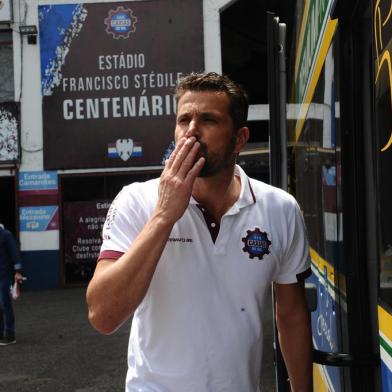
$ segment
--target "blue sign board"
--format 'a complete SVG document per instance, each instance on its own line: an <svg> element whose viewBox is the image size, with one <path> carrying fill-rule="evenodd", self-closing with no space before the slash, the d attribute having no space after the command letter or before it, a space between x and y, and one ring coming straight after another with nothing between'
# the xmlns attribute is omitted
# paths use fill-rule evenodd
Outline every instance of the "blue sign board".
<svg viewBox="0 0 392 392"><path fill-rule="evenodd" d="M34 206L32 207L20 207L19 210L20 227L20 231L41 231L54 230L58 229L58 206Z"/></svg>
<svg viewBox="0 0 392 392"><path fill-rule="evenodd" d="M28 171L24 172L19 172L19 191L29 191L52 190L57 190L58 186L57 171Z"/></svg>

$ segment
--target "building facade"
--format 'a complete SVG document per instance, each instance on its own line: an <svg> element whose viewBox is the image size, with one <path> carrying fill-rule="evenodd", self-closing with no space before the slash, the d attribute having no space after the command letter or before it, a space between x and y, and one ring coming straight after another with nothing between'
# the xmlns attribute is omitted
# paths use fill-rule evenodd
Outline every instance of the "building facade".
<svg viewBox="0 0 392 392"><path fill-rule="evenodd" d="M232 5L243 7L240 1L216 0L183 0L89 1L20 1L2 0L0 12L0 219L18 238L27 278L25 288L42 289L86 283L93 272L101 241L100 232L111 201L124 184L159 176L164 161L173 148L173 127L176 107L173 92L177 79L191 71L208 71L225 72L224 60L231 67L250 61L246 53L236 54L232 44L237 41L237 48L241 47L230 28L230 22L236 12ZM256 136L241 159L243 165L263 166L263 176L268 172L268 158L252 162L255 150L265 147L265 132L261 138ZM252 103L249 118L256 128L265 127L269 110L263 101ZM228 20L228 27L222 26L222 20ZM246 26L245 13L241 24Z"/></svg>

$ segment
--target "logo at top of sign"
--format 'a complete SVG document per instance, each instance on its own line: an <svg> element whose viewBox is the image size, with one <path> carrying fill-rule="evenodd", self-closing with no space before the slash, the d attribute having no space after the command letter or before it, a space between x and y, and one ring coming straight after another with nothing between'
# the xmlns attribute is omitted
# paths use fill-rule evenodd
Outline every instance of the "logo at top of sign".
<svg viewBox="0 0 392 392"><path fill-rule="evenodd" d="M133 15L133 11L130 9L126 9L122 6L118 6L115 10L110 10L108 16L104 21L106 26L106 32L111 35L116 39L124 38L123 39L129 38L130 34L136 32L136 24L138 19Z"/></svg>
<svg viewBox="0 0 392 392"><path fill-rule="evenodd" d="M4 0L0 0L0 9L2 9L4 7L5 3L5 1Z"/></svg>

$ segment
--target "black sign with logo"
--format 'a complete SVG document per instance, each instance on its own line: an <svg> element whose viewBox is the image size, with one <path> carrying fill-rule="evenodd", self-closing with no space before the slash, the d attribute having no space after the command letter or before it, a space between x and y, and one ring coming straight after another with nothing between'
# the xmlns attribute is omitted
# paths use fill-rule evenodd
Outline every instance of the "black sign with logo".
<svg viewBox="0 0 392 392"><path fill-rule="evenodd" d="M198 0L151 0L111 3L47 5L39 6L44 138L44 165L46 169L95 168L154 165L160 165L171 151L172 147L175 113L174 87L181 76L192 71L201 71L204 67L202 2Z"/></svg>

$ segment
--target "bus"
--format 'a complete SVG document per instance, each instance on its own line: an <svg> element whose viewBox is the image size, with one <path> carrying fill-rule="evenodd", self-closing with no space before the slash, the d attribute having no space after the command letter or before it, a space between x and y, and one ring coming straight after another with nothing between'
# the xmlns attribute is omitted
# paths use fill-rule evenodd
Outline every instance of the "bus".
<svg viewBox="0 0 392 392"><path fill-rule="evenodd" d="M375 391L392 392L392 0L354 0L349 2L340 0L301 0L296 2L294 21L290 31L294 44L287 51L287 87L282 89L282 68L270 61L270 105L271 183L285 188L296 197L302 210L308 231L313 274L306 283L317 292L317 305L311 314L314 351L314 365L313 374L315 391ZM279 36L279 20L275 15L268 28L269 34ZM281 56L281 44L274 42L271 50L275 50L277 57ZM285 386L278 386L279 391L287 390Z"/></svg>

